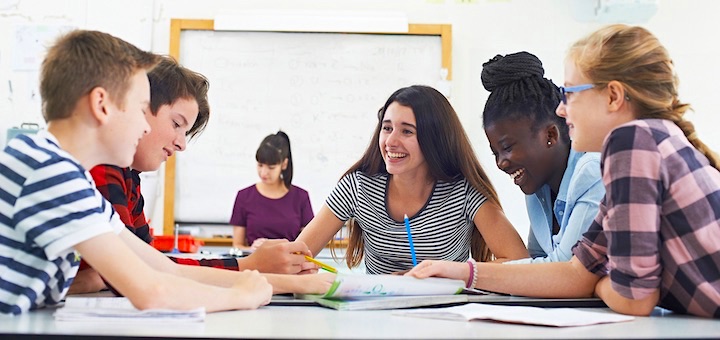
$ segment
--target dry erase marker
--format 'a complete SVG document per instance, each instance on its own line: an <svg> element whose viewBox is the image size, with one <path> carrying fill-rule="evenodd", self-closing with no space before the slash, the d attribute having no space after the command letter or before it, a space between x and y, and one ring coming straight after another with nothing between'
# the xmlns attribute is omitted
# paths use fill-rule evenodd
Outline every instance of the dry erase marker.
<svg viewBox="0 0 720 340"><path fill-rule="evenodd" d="M310 262L314 263L321 267L323 269L332 273L336 273L338 272L336 268L333 267L319 261L309 256L305 255L305 259Z"/></svg>
<svg viewBox="0 0 720 340"><path fill-rule="evenodd" d="M409 244L410 251L412 260L413 266L417 266L417 262L415 250L413 241L411 233L410 223L407 214L405 214L404 217L404 221L407 233Z"/></svg>

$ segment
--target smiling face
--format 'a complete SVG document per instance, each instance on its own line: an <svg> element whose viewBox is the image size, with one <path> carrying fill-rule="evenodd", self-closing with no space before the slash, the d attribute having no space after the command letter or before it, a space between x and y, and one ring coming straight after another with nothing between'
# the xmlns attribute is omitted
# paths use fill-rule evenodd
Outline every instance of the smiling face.
<svg viewBox="0 0 720 340"><path fill-rule="evenodd" d="M417 137L417 124L413 110L409 107L393 102L388 107L383 116L379 139L379 148L386 165L387 172L393 175L408 174L426 176L428 173L428 166L419 145Z"/></svg>
<svg viewBox="0 0 720 340"><path fill-rule="evenodd" d="M548 129L556 129L551 123L545 128L537 128L537 131L533 131L533 121L527 118L517 120L503 119L495 122L485 128L485 132L496 160L496 164L499 169L509 174L514 181L526 195L532 194L545 184L549 182L554 175L555 167L553 163L554 158L553 153L562 149L558 148L554 149L550 146L557 143L557 139L551 134L547 133ZM547 145L550 140L551 145Z"/></svg>
<svg viewBox="0 0 720 340"><path fill-rule="evenodd" d="M566 119L566 123L568 126L573 149L586 152L597 152L601 151L603 141L606 135L610 132L611 128L609 120L605 119L607 115L608 98L605 94L605 89L597 87L580 92L572 93L567 93L567 104L560 103L556 111L557 115ZM583 75L572 61L568 60L565 64L565 87L575 86L582 84L589 84L593 82Z"/></svg>
<svg viewBox="0 0 720 340"><path fill-rule="evenodd" d="M104 108L110 113L106 124L107 132L102 134L103 141L100 142L104 145L108 145L109 149L106 154L110 158L104 162L122 167L126 167L130 165L139 143L145 134L152 130L146 119L146 112L149 112L150 89L146 71L142 70L135 73L130 79L130 85L127 93L125 97L125 103L122 109L110 100Z"/></svg>
<svg viewBox="0 0 720 340"><path fill-rule="evenodd" d="M138 145L132 165L133 169L141 171L153 171L158 169L160 165L177 151L183 151L186 146L186 133L193 126L198 114L198 103L193 99L188 99L180 98L170 105L161 105L156 115L148 114L146 118L152 129L152 132L145 136Z"/></svg>

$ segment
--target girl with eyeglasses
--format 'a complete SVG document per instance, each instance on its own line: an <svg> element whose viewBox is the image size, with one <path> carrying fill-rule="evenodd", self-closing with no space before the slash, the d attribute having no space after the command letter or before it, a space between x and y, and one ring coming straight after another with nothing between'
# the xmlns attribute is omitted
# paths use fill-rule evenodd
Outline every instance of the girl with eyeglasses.
<svg viewBox="0 0 720 340"><path fill-rule="evenodd" d="M676 312L720 319L720 159L698 137L692 124L683 117L690 106L680 101L677 94L678 80L668 53L655 36L644 28L613 24L599 30L572 45L565 66L565 98L557 109L557 115L566 118L574 150L583 151L602 151L602 171L606 192L597 217L573 250L574 257L568 262L508 265L477 263L476 287L516 295L563 298L598 296L614 311L634 315L649 315L656 305ZM437 261L424 261L407 274L419 277L438 276L468 279L468 267ZM581 91L578 85L592 85Z"/></svg>

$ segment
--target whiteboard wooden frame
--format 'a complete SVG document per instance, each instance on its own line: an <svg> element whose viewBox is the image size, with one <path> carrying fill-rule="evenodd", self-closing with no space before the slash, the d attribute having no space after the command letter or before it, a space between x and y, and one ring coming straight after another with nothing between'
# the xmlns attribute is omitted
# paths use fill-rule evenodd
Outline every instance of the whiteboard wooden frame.
<svg viewBox="0 0 720 340"><path fill-rule="evenodd" d="M395 32L382 33L384 32L320 32L324 33L374 34L383 35L381 34L401 35L418 35L439 36L441 39L441 47L442 51L441 62L442 67L448 70L447 80L452 80L452 26L448 24L408 24L408 32L399 33ZM172 235L174 232L175 218L174 214L175 204L176 156L172 155L165 164L164 191L163 232L164 235ZM170 35L169 54L180 62L180 40L182 31L187 30L214 30L214 20L194 19L171 19L170 30ZM295 33L315 33L311 32L299 31Z"/></svg>

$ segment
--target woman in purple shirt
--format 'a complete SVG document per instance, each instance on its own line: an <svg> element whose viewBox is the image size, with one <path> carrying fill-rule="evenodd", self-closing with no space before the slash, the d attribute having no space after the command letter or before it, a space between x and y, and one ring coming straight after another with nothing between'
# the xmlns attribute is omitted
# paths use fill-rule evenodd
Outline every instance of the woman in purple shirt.
<svg viewBox="0 0 720 340"><path fill-rule="evenodd" d="M612 25L599 30L571 46L565 66L565 87L560 88L562 100L555 113L565 118L569 129L573 148L579 151L602 151L601 170L606 192L594 222L573 249L574 255L569 262L505 265L478 262L475 266L435 261L424 261L407 274L418 277L437 276L466 279L475 287L517 295L563 298L597 296L616 312L635 315L649 315L657 305L676 312L720 319L720 158L699 139L693 125L683 117L690 107L678 99L678 80L668 52L650 32L640 26Z"/></svg>
<svg viewBox="0 0 720 340"><path fill-rule="evenodd" d="M261 143L256 153L257 167L259 182L238 192L229 224L234 225L233 240L233 247L237 249L255 249L267 239L285 239L292 241L296 239L302 229L314 216L307 191L291 184L293 176L293 165L289 137L282 131L268 136Z"/></svg>

